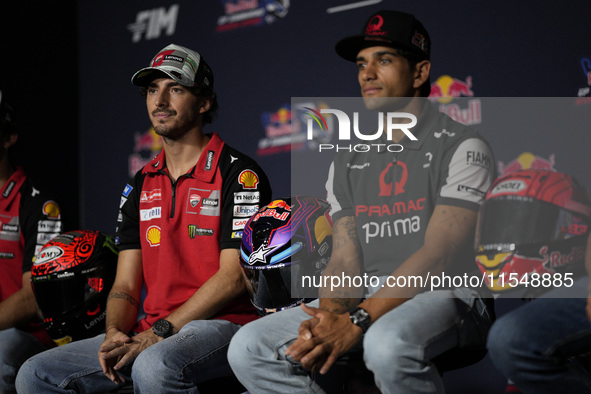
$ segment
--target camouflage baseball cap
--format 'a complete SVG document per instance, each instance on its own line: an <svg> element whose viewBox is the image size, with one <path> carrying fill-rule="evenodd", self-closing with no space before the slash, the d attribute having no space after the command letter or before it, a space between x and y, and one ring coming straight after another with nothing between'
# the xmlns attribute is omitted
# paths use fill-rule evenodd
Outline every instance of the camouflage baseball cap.
<svg viewBox="0 0 591 394"><path fill-rule="evenodd" d="M211 91L213 90L213 73L200 54L190 49L174 44L170 44L158 52L158 53L152 60L149 67L143 68L136 72L132 78L132 83L137 86L146 86L160 74L164 74L185 87L203 87Z"/></svg>

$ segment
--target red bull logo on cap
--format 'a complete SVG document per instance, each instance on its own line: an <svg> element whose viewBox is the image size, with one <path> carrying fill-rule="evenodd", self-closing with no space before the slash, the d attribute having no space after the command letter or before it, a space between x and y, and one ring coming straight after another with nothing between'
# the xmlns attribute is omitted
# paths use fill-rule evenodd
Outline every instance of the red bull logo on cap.
<svg viewBox="0 0 591 394"><path fill-rule="evenodd" d="M515 159L505 164L501 161L498 162L498 170L500 177L517 171L531 169L541 169L555 171L555 155L551 154L547 160L530 152L523 152Z"/></svg>

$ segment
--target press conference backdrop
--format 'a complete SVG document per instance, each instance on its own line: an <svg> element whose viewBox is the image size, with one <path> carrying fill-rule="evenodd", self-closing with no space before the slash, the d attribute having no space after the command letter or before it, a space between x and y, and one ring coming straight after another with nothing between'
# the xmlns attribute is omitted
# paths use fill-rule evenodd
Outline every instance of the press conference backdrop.
<svg viewBox="0 0 591 394"><path fill-rule="evenodd" d="M591 3L578 0L555 1L462 1L314 0L140 1L81 1L77 5L77 47L72 49L77 58L67 58L68 49L57 45L49 62L62 62L65 76L78 74L79 197L82 227L113 232L122 191L129 178L161 149L161 143L151 130L144 101L130 81L132 73L146 65L157 51L172 42L201 52L213 70L220 107L218 120L205 128L209 132L218 132L226 142L256 159L268 174L276 197L291 194L291 147L288 141L290 119L297 116L290 108L291 97L355 97L359 95L355 65L338 58L333 49L337 39L360 32L366 18L378 9L389 8L414 13L429 30L433 42L431 72L435 105L482 131L493 147L500 172L535 166L569 172L591 187L588 132L581 126L572 131L567 122L524 124L505 123L498 116L486 127L487 111L479 97L569 97L576 113L591 111L591 38L588 20L591 10ZM487 360L473 368L477 373L456 372L445 376L451 392L500 392L505 384ZM446 101L449 96L465 97L463 106L454 108ZM323 193L322 185L318 185L318 194Z"/></svg>
<svg viewBox="0 0 591 394"><path fill-rule="evenodd" d="M133 73L146 65L157 51L172 42L195 49L202 54L214 71L215 87L220 103L219 118L205 130L219 133L226 142L255 158L269 175L276 196L291 194L289 128L291 114L290 97L355 97L359 95L355 65L339 58L333 49L337 39L359 33L366 18L377 9L390 8L414 13L429 30L432 40L432 82L434 95L472 97L457 113L464 122L481 128L492 145L500 166L513 168L540 165L572 173L591 187L590 159L585 151L590 139L585 132L560 127L544 130L537 124L531 128L496 122L494 131L485 130L486 108L478 108L481 97L573 97L572 106L581 112L591 107L591 98L575 98L589 95L591 79L591 36L588 32L588 16L591 11L591 3L572 0L564 2L514 1L477 2L467 1L302 1L239 0L221 1L110 1L78 3L79 96L82 222L85 227L113 232L121 193L128 179L161 148L161 143L151 130L144 101L129 80Z"/></svg>

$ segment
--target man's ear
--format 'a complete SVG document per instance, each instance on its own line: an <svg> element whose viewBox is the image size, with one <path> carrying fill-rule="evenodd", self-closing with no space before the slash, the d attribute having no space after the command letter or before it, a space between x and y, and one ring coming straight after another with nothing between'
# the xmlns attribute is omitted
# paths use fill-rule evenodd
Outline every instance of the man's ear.
<svg viewBox="0 0 591 394"><path fill-rule="evenodd" d="M199 104L199 113L204 113L208 111L211 108L213 100L213 97L209 96L210 97L206 97L202 98L200 103Z"/></svg>
<svg viewBox="0 0 591 394"><path fill-rule="evenodd" d="M431 64L429 60L424 60L417 63L415 71L414 88L418 88L423 85L423 83L427 81L430 75L430 70Z"/></svg>

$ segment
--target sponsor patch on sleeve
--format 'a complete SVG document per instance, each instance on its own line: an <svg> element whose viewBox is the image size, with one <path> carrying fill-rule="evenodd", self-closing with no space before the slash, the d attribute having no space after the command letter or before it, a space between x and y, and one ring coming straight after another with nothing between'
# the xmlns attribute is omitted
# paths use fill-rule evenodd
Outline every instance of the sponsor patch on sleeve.
<svg viewBox="0 0 591 394"><path fill-rule="evenodd" d="M47 201L43 206L42 213L49 219L57 220L60 219L60 210L58 204L53 201Z"/></svg>
<svg viewBox="0 0 591 394"><path fill-rule="evenodd" d="M259 182L259 178L257 174L253 171L251 170L244 170L239 174L238 178L238 182L242 185L243 189L257 189L257 186Z"/></svg>
<svg viewBox="0 0 591 394"><path fill-rule="evenodd" d="M234 193L234 203L237 204L255 204L260 202L260 194L257 190L256 192L240 192Z"/></svg>

